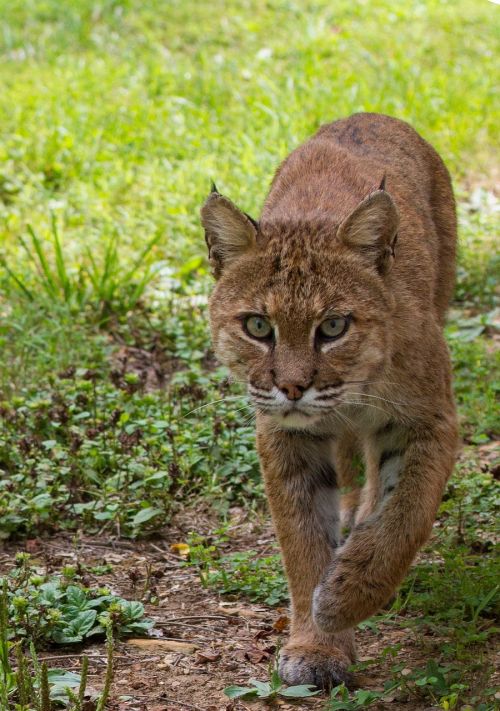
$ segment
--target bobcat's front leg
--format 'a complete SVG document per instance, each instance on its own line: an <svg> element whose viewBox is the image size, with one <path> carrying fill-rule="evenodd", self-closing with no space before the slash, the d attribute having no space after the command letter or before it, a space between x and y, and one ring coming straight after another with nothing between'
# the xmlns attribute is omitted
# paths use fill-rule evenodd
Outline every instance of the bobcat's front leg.
<svg viewBox="0 0 500 711"><path fill-rule="evenodd" d="M339 493L334 469L330 461L330 442L310 436L274 430L260 419L257 431L257 443L269 501L274 523L280 543L290 590L292 613L290 640L281 652L279 669L282 679L289 684L311 684L328 689L343 682L349 683L352 677L347 670L356 657L353 630L345 630L338 634L322 631L316 625L312 616L312 596L326 569L332 562L335 549L339 542Z"/></svg>
<svg viewBox="0 0 500 711"><path fill-rule="evenodd" d="M381 492L378 506L366 519L356 526L344 545L338 548L334 559L314 594L314 620L321 629L333 633L350 628L373 614L388 601L407 571L415 555L430 534L446 482L452 470L455 459L457 438L454 414L450 412L449 416L443 416L439 425L427 426L405 433L404 444L400 449L383 448L379 451Z"/></svg>

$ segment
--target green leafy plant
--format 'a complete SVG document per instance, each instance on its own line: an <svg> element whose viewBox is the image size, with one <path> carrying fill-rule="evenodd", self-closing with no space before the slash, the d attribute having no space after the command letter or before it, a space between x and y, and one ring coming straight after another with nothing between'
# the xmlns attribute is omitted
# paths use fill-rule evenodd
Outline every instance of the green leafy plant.
<svg viewBox="0 0 500 711"><path fill-rule="evenodd" d="M224 689L225 695L232 699L237 698L242 698L246 699L257 698L267 700L271 700L280 697L293 699L308 698L321 693L320 690L315 690L315 685L299 685L287 687L280 684L274 684L271 682L262 682L252 678L250 681L251 686L247 687L243 687L234 685Z"/></svg>
<svg viewBox="0 0 500 711"><path fill-rule="evenodd" d="M256 698L266 700L273 700L279 697L291 699L309 698L317 695L322 692L313 685L297 685L288 687L283 684L280 678L276 662L269 665L269 681L264 682L254 679L250 679L251 686L244 687L235 685L230 686L224 689L225 695L232 699L237 698L249 699Z"/></svg>
<svg viewBox="0 0 500 711"><path fill-rule="evenodd" d="M257 461L250 430L235 431L243 415L237 411L246 400L229 394L221 375L208 376L195 370L179 372L168 392L150 393L137 373L103 372L92 369L74 368L62 373L49 384L16 395L0 404L0 460L3 472L0 482L0 529L4 538L10 534L31 534L83 525L92 528L115 527L120 534L131 536L164 525L177 499L183 502L187 493L220 493L225 500L241 500L247 492L259 490ZM198 417L190 411L203 407Z"/></svg>
<svg viewBox="0 0 500 711"><path fill-rule="evenodd" d="M260 601L270 605L277 605L288 600L288 590L279 553L269 556L258 557L253 551L246 551L220 556L216 544L205 545L202 539L194 535L190 539L190 551L188 565L195 565L198 569L201 583L205 587L214 587L222 594L240 595L254 601Z"/></svg>
<svg viewBox="0 0 500 711"><path fill-rule="evenodd" d="M14 643L15 631L9 624L9 594L7 582L4 578L0 598L0 702L2 711L30 711L34 708L38 711L52 711L54 704L63 706L69 711L82 711L87 681L88 657L83 657L81 675L65 670L48 668L45 662L40 665L33 641L29 645L29 657L25 654L19 641ZM11 663L10 652L15 649L17 668ZM112 663L112 654L110 662L108 653L108 663Z"/></svg>
<svg viewBox="0 0 500 711"><path fill-rule="evenodd" d="M357 689L352 695L344 685L336 686L332 691L327 706L328 711L353 711L356 709L365 708L381 701L389 693L389 689L392 691L395 687L391 685L386 692L381 692L361 689Z"/></svg>
<svg viewBox="0 0 500 711"><path fill-rule="evenodd" d="M45 643L66 644L80 643L96 635L105 635L107 627L111 625L118 636L145 635L151 628L154 623L144 617L144 606L140 602L124 600L105 589L90 589L74 580L69 580L63 576L43 576L36 571L27 554L17 554L17 566L3 582L7 602L10 636L18 640L27 639L37 644Z"/></svg>
<svg viewBox="0 0 500 711"><path fill-rule="evenodd" d="M393 665L391 678L385 682L383 691L358 689L350 693L345 686L341 685L332 690L327 706L328 711L351 711L379 704L396 693L405 698L418 700L420 702L427 701L447 711L456 708L459 701L468 688L468 684L462 682L460 672L452 666L442 666L430 658L425 668L407 669L404 664Z"/></svg>

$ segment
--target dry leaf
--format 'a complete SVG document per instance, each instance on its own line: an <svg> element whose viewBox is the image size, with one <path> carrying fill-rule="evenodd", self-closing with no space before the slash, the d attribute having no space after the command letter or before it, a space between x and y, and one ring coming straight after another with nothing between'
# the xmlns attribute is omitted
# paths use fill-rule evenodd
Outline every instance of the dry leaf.
<svg viewBox="0 0 500 711"><path fill-rule="evenodd" d="M272 626L274 630L278 632L282 632L289 627L289 623L290 621L288 616L286 615L280 615L273 624Z"/></svg>
<svg viewBox="0 0 500 711"><path fill-rule="evenodd" d="M270 637L273 633L273 632L272 628L265 628L260 630L255 634L253 639L255 640L266 639Z"/></svg>
<svg viewBox="0 0 500 711"><path fill-rule="evenodd" d="M175 543L170 545L170 551L175 554L183 558L187 558L190 552L190 548L188 544L184 543Z"/></svg>
<svg viewBox="0 0 500 711"><path fill-rule="evenodd" d="M221 653L219 651L209 650L199 650L196 654L196 663L205 663L217 661L221 657Z"/></svg>
<svg viewBox="0 0 500 711"><path fill-rule="evenodd" d="M276 649L275 645L264 649L261 649L257 647L253 647L249 648L244 651L244 658L251 662L256 663L269 660L269 659Z"/></svg>

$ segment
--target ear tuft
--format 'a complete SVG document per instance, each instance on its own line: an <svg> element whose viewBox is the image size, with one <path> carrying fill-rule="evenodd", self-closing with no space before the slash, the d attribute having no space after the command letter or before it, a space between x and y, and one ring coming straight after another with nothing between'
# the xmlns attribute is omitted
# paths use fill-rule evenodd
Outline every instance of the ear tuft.
<svg viewBox="0 0 500 711"><path fill-rule="evenodd" d="M399 213L390 195L382 188L372 193L359 204L341 224L338 230L337 236L345 245L365 255L382 273L389 270L394 254L394 247L399 221ZM385 188L385 178L381 183Z"/></svg>
<svg viewBox="0 0 500 711"><path fill-rule="evenodd" d="M211 192L201 209L201 219L205 232L205 237L209 252L209 259L214 271L214 275L217 279L221 274L225 266L256 246L257 223L239 209L227 198L219 193L213 183Z"/></svg>

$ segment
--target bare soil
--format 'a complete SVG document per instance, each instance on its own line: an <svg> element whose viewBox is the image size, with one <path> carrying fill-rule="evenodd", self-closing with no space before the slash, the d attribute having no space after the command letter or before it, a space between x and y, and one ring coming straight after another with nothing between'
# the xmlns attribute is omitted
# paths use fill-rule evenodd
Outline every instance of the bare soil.
<svg viewBox="0 0 500 711"><path fill-rule="evenodd" d="M221 596L212 590L203 588L196 569L185 566L183 558L171 551L172 544L185 542L189 530L207 535L215 523L202 512L187 511L181 515L152 542L126 542L110 538L66 537L62 536L27 541L23 546L9 544L0 558L0 573L13 566L13 557L18 550L28 550L42 570L56 571L64 565L81 563L82 567L112 564L112 573L102 575L85 574L86 584L106 586L126 598L146 600L147 615L155 620L155 636L147 640L120 641L116 644L114 679L109 711L234 711L270 708L263 702L231 701L222 693L225 687L233 684L246 685L252 677L265 681L276 649L286 641L288 610ZM366 629L357 631L359 659L363 660L377 658L388 645L402 645L396 659L389 658L372 666L356 679L364 688L381 689L392 664L402 660L407 667L424 666L430 656L436 655L441 642L430 630L417 638L412 629L401 624L401 617L396 625L379 623L376 631ZM251 549L258 555L269 555L273 545L273 535L269 522L238 510L233 512L234 521L225 553ZM90 657L89 687L95 691L102 688L106 665L104 642L81 648L49 650L40 654L50 665L79 671L83 652ZM433 708L414 700L398 695L375 708L397 711L414 711ZM295 701L276 700L272 707L283 709L322 709L325 703L325 696L313 699ZM492 685L493 679L477 679L478 689ZM90 701L85 711L93 711L95 705ZM147 603L153 598L158 601L154 604Z"/></svg>

